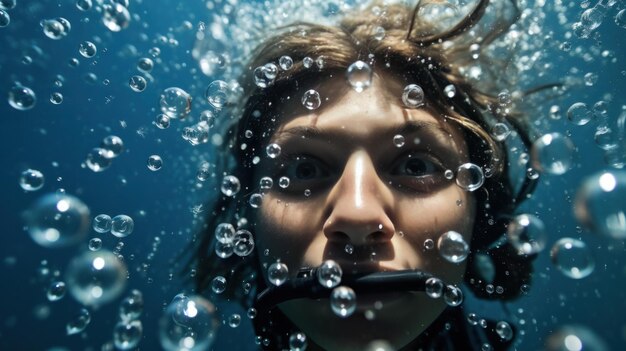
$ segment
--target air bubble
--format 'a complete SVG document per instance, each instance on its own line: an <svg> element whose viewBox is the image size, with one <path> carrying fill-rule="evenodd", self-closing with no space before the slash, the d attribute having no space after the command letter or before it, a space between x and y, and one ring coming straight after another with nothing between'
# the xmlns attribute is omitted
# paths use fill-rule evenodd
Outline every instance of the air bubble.
<svg viewBox="0 0 626 351"><path fill-rule="evenodd" d="M335 261L331 260L325 260L322 264L317 270L317 278L319 283L323 286L327 288L333 288L337 286L341 283L342 275L342 270L340 266Z"/></svg>
<svg viewBox="0 0 626 351"><path fill-rule="evenodd" d="M440 254L443 258L452 263L459 263L464 261L467 257L469 253L469 246L464 239L462 235L454 231L449 231L441 235L439 239L438 238L437 246Z"/></svg>
<svg viewBox="0 0 626 351"><path fill-rule="evenodd" d="M410 84L405 87L402 96L402 100L405 105L410 108L416 108L422 106L424 103L424 93L422 89L419 85L415 84Z"/></svg>
<svg viewBox="0 0 626 351"><path fill-rule="evenodd" d="M573 104L568 108L567 112L567 116L568 120L576 125L582 126L588 123L594 116L585 103L578 102Z"/></svg>
<svg viewBox="0 0 626 351"><path fill-rule="evenodd" d="M116 136L112 135L104 138L101 142L100 147L107 152L106 158L115 158L119 156L124 150L124 145L122 139Z"/></svg>
<svg viewBox="0 0 626 351"><path fill-rule="evenodd" d="M133 232L134 227L134 223L133 219L129 216L122 214L116 216L112 218L111 223L111 227L110 231L115 237L121 238L125 237L129 235Z"/></svg>
<svg viewBox="0 0 626 351"><path fill-rule="evenodd" d="M371 84L373 72L371 68L368 64L364 62L359 60L351 64L348 68L346 74L347 79L349 83L356 92L361 92L370 86Z"/></svg>
<svg viewBox="0 0 626 351"><path fill-rule="evenodd" d="M49 301L57 301L61 299L65 296L66 292L66 285L64 282L60 281L56 281L51 283L47 291L47 297Z"/></svg>
<svg viewBox="0 0 626 351"><path fill-rule="evenodd" d="M58 92L55 92L50 95L50 102L53 104L58 105L62 103L63 101L63 96L62 94Z"/></svg>
<svg viewBox="0 0 626 351"><path fill-rule="evenodd" d="M279 59L279 65L282 70L286 71L292 68L293 66L293 59L289 56L281 56Z"/></svg>
<svg viewBox="0 0 626 351"><path fill-rule="evenodd" d="M10 106L18 110L24 111L33 108L36 102L36 96L33 90L20 84L16 84L9 90L8 99Z"/></svg>
<svg viewBox="0 0 626 351"><path fill-rule="evenodd" d="M95 252L87 251L72 259L66 271L66 280L69 290L73 297L81 303L87 305L100 305L105 304L117 298L124 290L127 280L127 269L125 265L116 255L109 251L105 250L100 250Z"/></svg>
<svg viewBox="0 0 626 351"><path fill-rule="evenodd" d="M138 320L133 320L131 321L122 321L117 323L114 328L113 335L113 341L116 348L120 350L130 350L135 349L141 340L143 334L143 330L142 323Z"/></svg>
<svg viewBox="0 0 626 351"><path fill-rule="evenodd" d="M246 230L238 230L235 234L233 240L234 248L234 252L237 256L244 257L249 255L253 252L255 245L252 234Z"/></svg>
<svg viewBox="0 0 626 351"><path fill-rule="evenodd" d="M597 173L585 179L577 192L574 208L576 216L579 222L588 228L593 232L606 237L618 239L626 239L626 206L623 201L626 199L626 172L622 171L610 171L606 172Z"/></svg>
<svg viewBox="0 0 626 351"><path fill-rule="evenodd" d="M393 136L393 143L396 147L400 148L400 147L404 146L405 142L405 139L403 135L398 135L400 134Z"/></svg>
<svg viewBox="0 0 626 351"><path fill-rule="evenodd" d="M478 166L472 163L465 163L458 167L456 174L456 182L458 186L468 191L472 192L480 188L484 184L485 178L482 169Z"/></svg>
<svg viewBox="0 0 626 351"><path fill-rule="evenodd" d="M444 89L444 94L449 98L453 98L456 94L456 89L454 85L447 85Z"/></svg>
<svg viewBox="0 0 626 351"><path fill-rule="evenodd" d="M167 129L170 125L170 118L164 114L159 114L155 119L155 125L160 129Z"/></svg>
<svg viewBox="0 0 626 351"><path fill-rule="evenodd" d="M94 219L92 224L92 228L98 233L106 233L110 231L112 223L112 219L109 215L105 214L98 214Z"/></svg>
<svg viewBox="0 0 626 351"><path fill-rule="evenodd" d="M102 6L103 14L102 20L104 24L110 31L114 32L118 32L123 29L127 28L130 22L131 18L130 14L127 8L121 4L113 2L110 4L106 4Z"/></svg>
<svg viewBox="0 0 626 351"><path fill-rule="evenodd" d="M348 317L354 313L356 309L356 295L353 289L345 286L341 286L334 289L333 290L330 297L330 302L332 311L338 316L344 318Z"/></svg>
<svg viewBox="0 0 626 351"><path fill-rule="evenodd" d="M160 108L163 113L170 118L175 118L182 119L186 117L191 110L191 103L192 99L190 95L182 89L175 87L170 87L163 91L160 97Z"/></svg>
<svg viewBox="0 0 626 351"><path fill-rule="evenodd" d="M153 171L157 171L161 169L163 165L163 161L161 157L158 155L150 155L147 161L147 166L149 170Z"/></svg>
<svg viewBox="0 0 626 351"><path fill-rule="evenodd" d="M207 88L205 93L205 97L211 106L219 110L224 107L227 102L228 98L228 84L221 80L216 80L209 84Z"/></svg>
<svg viewBox="0 0 626 351"><path fill-rule="evenodd" d="M146 79L141 76L137 75L133 75L129 80L129 85L132 90L136 92L141 92L146 88L147 84Z"/></svg>
<svg viewBox="0 0 626 351"><path fill-rule="evenodd" d="M565 173L573 167L575 146L570 139L559 133L550 133L542 136L533 143L531 150L532 166L539 171L556 175L561 175Z"/></svg>
<svg viewBox="0 0 626 351"><path fill-rule="evenodd" d="M449 306L456 307L454 306L459 306L463 301L463 294L460 288L457 287L452 285L447 285L444 290L443 295L445 303Z"/></svg>
<svg viewBox="0 0 626 351"><path fill-rule="evenodd" d="M507 237L512 246L517 250L519 255L530 255L538 253L544 249L546 242L546 238L545 227L542 221L537 217L527 214L522 214L515 217L509 224L507 228Z"/></svg>
<svg viewBox="0 0 626 351"><path fill-rule="evenodd" d="M211 287L212 291L216 294L220 294L224 292L225 291L227 287L227 283L226 279L222 276L217 276L212 280L211 285Z"/></svg>
<svg viewBox="0 0 626 351"><path fill-rule="evenodd" d="M288 278L288 267L284 263L276 262L269 266L267 273L269 282L275 286L279 286L285 283Z"/></svg>
<svg viewBox="0 0 626 351"><path fill-rule="evenodd" d="M594 271L595 263L590 251L587 246L583 241L571 238L561 238L553 246L550 252L550 256L555 267L566 276L573 279L581 279L587 277Z"/></svg>
<svg viewBox="0 0 626 351"><path fill-rule="evenodd" d="M91 320L91 316L88 310L83 307L78 314L78 315L74 317L71 321L66 324L66 335L72 335L80 333L87 327Z"/></svg>
<svg viewBox="0 0 626 351"><path fill-rule="evenodd" d="M239 180L236 176L228 175L223 178L221 186L221 192L225 195L231 197L235 195L240 191L241 185Z"/></svg>
<svg viewBox="0 0 626 351"><path fill-rule="evenodd" d="M79 52L83 57L87 58L91 58L96 55L97 51L96 45L93 43L89 41L85 41L80 44L79 48Z"/></svg>
<svg viewBox="0 0 626 351"><path fill-rule="evenodd" d="M45 182L44 174L39 171L32 169L27 169L21 173L19 180L19 184L22 189L26 191L36 191L42 188Z"/></svg>
<svg viewBox="0 0 626 351"><path fill-rule="evenodd" d="M318 108L321 104L321 99L319 94L316 90L310 89L303 94L301 102L302 102L303 106L309 110L314 110Z"/></svg>
<svg viewBox="0 0 626 351"><path fill-rule="evenodd" d="M434 299L438 298L442 296L444 287L444 283L439 279L434 277L431 277L426 280L425 285L425 292L429 297Z"/></svg>
<svg viewBox="0 0 626 351"><path fill-rule="evenodd" d="M159 339L164 350L179 350L183 349L194 350L210 350L216 335L216 331L219 325L216 316L216 308L211 302L200 296L187 296L183 294L178 294L168 306L162 316L159 323Z"/></svg>
<svg viewBox="0 0 626 351"><path fill-rule="evenodd" d="M494 137L499 141L504 141L510 135L511 131L508 126L504 123L496 123L492 128L491 132Z"/></svg>
<svg viewBox="0 0 626 351"><path fill-rule="evenodd" d="M300 332L298 332L290 335L289 340L289 351L305 351L307 348L307 339L305 334Z"/></svg>

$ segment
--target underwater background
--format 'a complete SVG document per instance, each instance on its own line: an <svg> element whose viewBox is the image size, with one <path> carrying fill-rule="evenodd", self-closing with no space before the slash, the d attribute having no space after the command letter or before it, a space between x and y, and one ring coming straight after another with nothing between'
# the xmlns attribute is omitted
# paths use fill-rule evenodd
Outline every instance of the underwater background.
<svg viewBox="0 0 626 351"><path fill-rule="evenodd" d="M3 224L0 239L0 350L112 350L116 348L155 350L167 347L160 338L167 334L160 322L177 293L193 294L191 282L194 272L185 271L186 251L207 211L205 202L219 191L220 176L209 172L220 133L200 128L201 112L209 108L205 93L210 84L220 78L231 87L253 42L237 25L245 23L249 32L267 24L290 20L292 11L314 8L329 19L358 5L353 1L266 2L181 0L55 1L0 0L0 115L3 122L0 139L3 166L0 175L0 218ZM536 127L542 134L555 133L572 141L542 152L551 160L562 161L566 169L541 172L535 156L520 151L515 160L525 177L540 177L536 192L518 211L539 217L545 228L537 259L532 285L519 300L504 304L480 301L466 294L465 311L481 318L506 319L522 332L516 346L517 350L623 350L626 343L626 171L626 60L626 0L568 1L518 1L523 12L518 30L535 39L519 48L516 64L529 66L519 84L527 88L543 84L564 83L566 92L536 100ZM234 304L218 303L213 350L254 350L258 348L247 312ZM85 259L106 251L103 262L121 255L126 269L108 273L97 304L79 293ZM185 90L174 97L191 111L186 119L161 120L164 90L175 87ZM118 217L118 236L91 229L98 214L130 216L134 225L130 234L126 217ZM51 211L68 217L57 232L34 230ZM122 343L117 325L132 325ZM232 118L221 113L216 118Z"/></svg>

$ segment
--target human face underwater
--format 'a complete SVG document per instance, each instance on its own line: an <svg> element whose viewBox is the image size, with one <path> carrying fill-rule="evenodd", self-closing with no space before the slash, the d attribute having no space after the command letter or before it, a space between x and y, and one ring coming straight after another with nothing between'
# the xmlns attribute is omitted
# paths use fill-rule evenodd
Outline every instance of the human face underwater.
<svg viewBox="0 0 626 351"><path fill-rule="evenodd" d="M339 96L327 107L311 111L300 110L282 122L270 140L281 147L282 153L274 160L263 160L255 177L289 178L289 185L285 188L276 185L264 194L262 203L256 213L255 230L264 275L267 280L267 267L278 260L287 266L293 279L301 268L317 267L327 260L336 261L345 273L353 274L413 269L425 271L449 284L460 284L466 264L448 262L427 246L448 231L459 232L467 243L471 238L476 206L474 196L444 176L445 171L455 169L470 159L461 128L426 108L408 109L401 100L403 85L393 78L375 75L371 86L361 92L350 90ZM397 348L404 346L421 334L444 310L445 302L430 298L420 291L358 294L356 312L342 319L333 312L328 299L297 299L284 302L278 307L309 339L324 349L361 350L373 340L384 339ZM342 79L332 79L317 86L320 93L336 91L339 84L346 84Z"/></svg>

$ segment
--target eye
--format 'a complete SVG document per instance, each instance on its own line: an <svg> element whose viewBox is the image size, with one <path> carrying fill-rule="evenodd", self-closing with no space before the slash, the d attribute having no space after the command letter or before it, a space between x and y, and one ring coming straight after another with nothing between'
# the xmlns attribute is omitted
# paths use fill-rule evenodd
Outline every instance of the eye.
<svg viewBox="0 0 626 351"><path fill-rule="evenodd" d="M407 154L400 157L396 161L392 166L390 172L390 184L392 184L400 190L410 192L427 193L432 192L447 184L447 180L443 175L444 168L439 160L432 156L418 153L416 154Z"/></svg>
<svg viewBox="0 0 626 351"><path fill-rule="evenodd" d="M281 161L279 176L285 176L289 178L290 182L288 187L281 191L291 193L301 193L306 190L318 190L324 187L331 180L331 171L327 164L318 158L313 156L305 155L300 155L294 156L290 155L286 155Z"/></svg>
<svg viewBox="0 0 626 351"><path fill-rule="evenodd" d="M327 176L328 172L320 161L313 158L305 157L301 156L296 159L292 164L287 167L287 172L288 176L293 180L310 180L319 178Z"/></svg>
<svg viewBox="0 0 626 351"><path fill-rule="evenodd" d="M428 176L441 171L441 168L439 164L425 156L415 155L409 155L402 158L396 163L392 169L392 175L404 176L419 177Z"/></svg>

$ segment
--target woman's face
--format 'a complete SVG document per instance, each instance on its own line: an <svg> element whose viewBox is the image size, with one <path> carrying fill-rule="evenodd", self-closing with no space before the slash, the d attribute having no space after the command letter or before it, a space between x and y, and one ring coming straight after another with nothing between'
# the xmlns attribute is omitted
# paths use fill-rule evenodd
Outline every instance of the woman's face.
<svg viewBox="0 0 626 351"><path fill-rule="evenodd" d="M446 169L454 170L469 159L462 132L456 125L425 109L407 109L400 100L403 85L393 79L375 75L371 87L360 93L352 90L336 98L332 105L312 111L292 106L297 112L284 120L270 141L282 147L281 155L275 159L265 158L254 177L271 176L275 185L264 195L261 206L256 210L256 241L265 276L267 267L278 260L286 264L293 278L302 267L314 268L331 259L339 263L344 271L354 273L419 269L429 272L450 284L460 283L465 268L465 264L453 264L441 258L436 249L426 250L424 240L431 239L436 243L440 235L451 230L461 233L468 243L471 238L475 209L474 197L443 176ZM356 312L348 318L340 318L333 313L328 300L297 299L283 303L279 307L309 339L326 349L359 350L375 339L385 339L397 348L405 345L415 338L439 316L446 305L440 300L430 299L422 293L399 292L380 294L358 294ZM318 89L323 100L328 96L345 82L339 78L324 83ZM279 177L289 177L289 186L284 189L277 185ZM399 142L397 135L404 137L404 143Z"/></svg>

